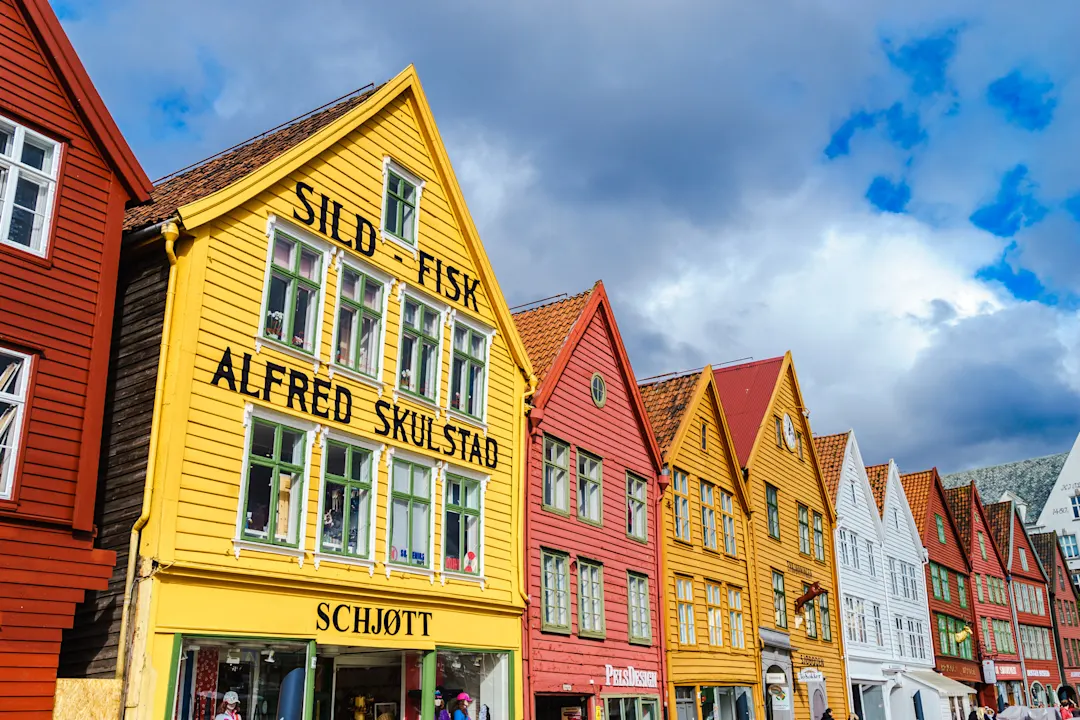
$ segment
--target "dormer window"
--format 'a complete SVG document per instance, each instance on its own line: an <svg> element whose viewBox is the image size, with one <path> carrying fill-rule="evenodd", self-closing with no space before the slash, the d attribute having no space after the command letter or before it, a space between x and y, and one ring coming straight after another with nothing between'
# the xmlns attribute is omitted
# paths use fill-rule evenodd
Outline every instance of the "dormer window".
<svg viewBox="0 0 1080 720"><path fill-rule="evenodd" d="M42 256L46 254L48 234L50 228L60 156L59 144L12 121L0 117L0 242Z"/></svg>

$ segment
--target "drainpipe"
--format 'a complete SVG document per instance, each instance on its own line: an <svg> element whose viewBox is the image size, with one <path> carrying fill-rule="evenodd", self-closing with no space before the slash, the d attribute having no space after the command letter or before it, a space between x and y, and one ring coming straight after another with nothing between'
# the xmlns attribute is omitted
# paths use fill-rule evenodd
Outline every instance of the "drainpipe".
<svg viewBox="0 0 1080 720"><path fill-rule="evenodd" d="M133 525L131 532L116 664L116 677L122 680L125 675L128 648L127 637L139 550L141 532L149 519L155 479L155 468L161 420L172 315L175 300L176 266L175 243L179 236L179 227L175 221L171 220L160 225L159 232L165 241L165 252L169 262L169 272L160 346L151 428L142 506L140 514ZM136 233L129 237L129 241L135 237Z"/></svg>
<svg viewBox="0 0 1080 720"><path fill-rule="evenodd" d="M656 644L659 650L660 666L660 684L662 688L663 716L669 718L669 703L667 661L666 655L668 638L666 621L668 614L664 602L666 583L666 557L664 546L663 503L667 488L670 482L670 470L668 466L662 466L661 472L657 476L657 500L653 520L655 527L655 545L654 550L657 566L657 576L654 582L658 613L662 613L657 629L659 636Z"/></svg>
<svg viewBox="0 0 1080 720"><path fill-rule="evenodd" d="M1030 706L1030 701L1026 667L1024 647L1019 629L1019 625L1015 606L1015 595L1013 589L1011 573L1006 576L1009 591L1010 608L1014 631L1016 636L1018 653L1020 660L1022 676L1021 684L1022 686L1024 697L1029 699L1026 704ZM1010 547L1010 560L1012 556Z"/></svg>
<svg viewBox="0 0 1080 720"><path fill-rule="evenodd" d="M533 459L534 433L538 428L543 418L543 410L532 407L527 402L536 394L536 375L530 375L528 379L529 386L523 398L522 441L518 447L525 447L524 478L519 506L521 534L523 549L518 553L519 561L519 593L525 604L522 616L522 667L523 671L522 684L523 693L522 704L522 716L527 720L531 720L533 713L530 676L531 658L530 618L531 608L528 581L528 567L530 559L530 524L528 518L528 507Z"/></svg>

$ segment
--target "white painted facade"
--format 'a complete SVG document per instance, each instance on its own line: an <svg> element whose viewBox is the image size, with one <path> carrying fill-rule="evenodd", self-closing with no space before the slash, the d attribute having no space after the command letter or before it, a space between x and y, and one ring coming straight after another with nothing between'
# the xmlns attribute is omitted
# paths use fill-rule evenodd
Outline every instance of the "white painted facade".
<svg viewBox="0 0 1080 720"><path fill-rule="evenodd" d="M1078 436L1039 516L1035 523L1040 532L1053 531L1059 536L1073 582L1080 583L1080 436Z"/></svg>

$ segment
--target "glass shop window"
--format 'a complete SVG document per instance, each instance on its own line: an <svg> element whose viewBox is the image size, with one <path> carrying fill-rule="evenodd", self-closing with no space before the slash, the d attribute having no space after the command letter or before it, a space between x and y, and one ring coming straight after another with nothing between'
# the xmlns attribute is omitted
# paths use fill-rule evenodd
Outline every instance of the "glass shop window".
<svg viewBox="0 0 1080 720"><path fill-rule="evenodd" d="M753 700L749 687L715 687L703 686L701 690L702 701L701 714L703 720L753 720Z"/></svg>
<svg viewBox="0 0 1080 720"><path fill-rule="evenodd" d="M451 714L463 704L463 709L471 720L512 720L509 693L509 675L511 671L508 652L464 652L439 650L436 659L436 686L442 689L442 696L446 699L447 709ZM464 693L468 699L457 700Z"/></svg>

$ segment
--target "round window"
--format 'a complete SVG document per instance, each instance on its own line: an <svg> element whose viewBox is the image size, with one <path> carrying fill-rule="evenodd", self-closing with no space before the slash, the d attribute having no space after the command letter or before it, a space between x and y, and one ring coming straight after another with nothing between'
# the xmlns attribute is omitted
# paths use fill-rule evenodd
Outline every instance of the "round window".
<svg viewBox="0 0 1080 720"><path fill-rule="evenodd" d="M603 407L606 401L606 385L602 376L598 373L594 373L591 380L591 394L594 404L598 407Z"/></svg>

